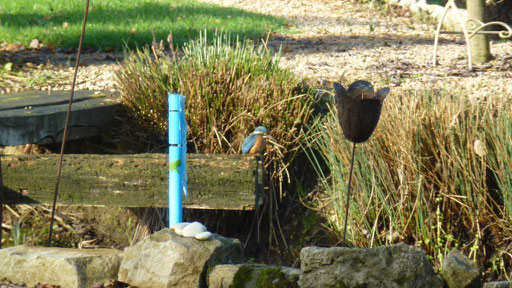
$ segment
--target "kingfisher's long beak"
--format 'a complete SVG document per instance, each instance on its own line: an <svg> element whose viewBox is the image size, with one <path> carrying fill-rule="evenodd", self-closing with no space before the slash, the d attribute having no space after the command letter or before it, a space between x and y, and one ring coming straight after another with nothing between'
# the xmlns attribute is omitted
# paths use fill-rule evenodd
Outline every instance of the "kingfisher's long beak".
<svg viewBox="0 0 512 288"><path fill-rule="evenodd" d="M275 138L268 134L264 134L263 137L270 143L281 148L285 148L283 146L279 144Z"/></svg>
<svg viewBox="0 0 512 288"><path fill-rule="evenodd" d="M272 136L268 134L265 134L262 136L266 139L270 139L275 142L277 142L277 140Z"/></svg>

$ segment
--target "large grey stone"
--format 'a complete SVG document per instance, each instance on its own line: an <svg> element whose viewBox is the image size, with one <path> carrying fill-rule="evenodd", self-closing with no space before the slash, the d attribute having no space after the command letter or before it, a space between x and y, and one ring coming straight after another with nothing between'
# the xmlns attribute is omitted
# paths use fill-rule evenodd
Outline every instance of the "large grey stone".
<svg viewBox="0 0 512 288"><path fill-rule="evenodd" d="M185 287L206 287L206 271L208 266L243 261L243 245L238 239L226 238L215 234L209 239L204 241L178 236L169 229L163 229L149 236L133 246L125 248L124 256L117 279L140 288Z"/></svg>
<svg viewBox="0 0 512 288"><path fill-rule="evenodd" d="M447 284L449 288L464 288L481 287L481 281L480 272L478 267L476 263L470 259L461 252L455 249L450 251L443 262L442 267L442 275Z"/></svg>
<svg viewBox="0 0 512 288"><path fill-rule="evenodd" d="M300 270L294 268L248 263L242 264L232 264L216 265L208 270L207 280L209 288L239 288L274 287L298 287L297 282L300 274Z"/></svg>
<svg viewBox="0 0 512 288"><path fill-rule="evenodd" d="M122 252L117 250L109 249L77 249L63 248L33 247L22 245L0 250L0 279L6 278L15 283L25 283L30 286L36 285L38 283L59 285L68 288L89 288L96 283L103 282L116 278L120 265L122 257Z"/></svg>
<svg viewBox="0 0 512 288"><path fill-rule="evenodd" d="M443 16L444 10L444 6L433 4L428 3L433 1L417 0L388 0L389 3L400 6L406 7L413 13L418 14L423 13L427 13L429 17L434 18L437 22ZM458 6L458 11L452 10L454 9L449 9L447 13L443 22L443 26L445 30L452 31L461 31L460 24L458 18L459 14L465 23L466 19L468 18L466 9L462 9Z"/></svg>
<svg viewBox="0 0 512 288"><path fill-rule="evenodd" d="M383 246L375 248L356 248L334 247L330 248L310 247L303 248L300 254L302 272L299 282L299 287L345 287L409 287L413 288L426 287L430 288L443 287L443 281L436 274L421 249L401 243L393 246Z"/></svg>

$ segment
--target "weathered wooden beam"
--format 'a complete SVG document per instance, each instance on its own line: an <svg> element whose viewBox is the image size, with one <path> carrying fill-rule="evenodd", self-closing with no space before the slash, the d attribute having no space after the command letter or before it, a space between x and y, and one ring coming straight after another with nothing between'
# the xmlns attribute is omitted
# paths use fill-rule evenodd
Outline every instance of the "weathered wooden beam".
<svg viewBox="0 0 512 288"><path fill-rule="evenodd" d="M58 205L86 205L136 207L168 207L168 155L162 154L107 155L84 154L66 154L64 158L58 201ZM254 209L257 202L261 205L263 192L263 170L261 158L257 156L209 154L187 154L188 184L189 197L182 200L185 208L244 210ZM5 199L6 204L51 204L55 185L59 154L43 154L41 155L2 156Z"/></svg>

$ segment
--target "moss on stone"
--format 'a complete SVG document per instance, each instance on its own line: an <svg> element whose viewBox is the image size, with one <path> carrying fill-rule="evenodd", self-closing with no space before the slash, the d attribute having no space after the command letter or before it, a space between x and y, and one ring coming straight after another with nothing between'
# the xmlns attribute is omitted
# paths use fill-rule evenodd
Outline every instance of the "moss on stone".
<svg viewBox="0 0 512 288"><path fill-rule="evenodd" d="M171 237L170 235L162 233L156 233L149 236L152 241L160 242L164 242L169 241L169 240Z"/></svg>
<svg viewBox="0 0 512 288"><path fill-rule="evenodd" d="M405 283L408 281L408 277L404 275L403 275L399 277L395 279L394 278L394 282L400 287L404 287Z"/></svg>
<svg viewBox="0 0 512 288"><path fill-rule="evenodd" d="M294 287L298 287L296 282L293 283L287 280L284 274L279 267L269 267L263 269L258 275L256 279L256 287L261 288L269 287L270 288L279 288Z"/></svg>
<svg viewBox="0 0 512 288"><path fill-rule="evenodd" d="M89 95L90 97L95 98L107 97L108 95L104 93L100 93L96 94L93 94Z"/></svg>
<svg viewBox="0 0 512 288"><path fill-rule="evenodd" d="M242 265L237 272L234 277L233 282L233 286L236 287L243 287L252 280L254 268L248 265Z"/></svg>

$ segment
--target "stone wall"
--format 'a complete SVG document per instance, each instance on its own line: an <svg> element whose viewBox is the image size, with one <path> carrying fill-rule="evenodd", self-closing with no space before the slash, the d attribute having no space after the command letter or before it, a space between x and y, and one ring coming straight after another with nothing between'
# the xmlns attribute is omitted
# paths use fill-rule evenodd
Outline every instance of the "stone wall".
<svg viewBox="0 0 512 288"><path fill-rule="evenodd" d="M32 286L38 283L58 285L73 288L105 287L103 283L114 280L117 274L116 282L128 284L140 288L163 287L209 287L213 288L242 287L263 287L318 288L340 287L347 288L356 287L417 288L421 287L436 288L472 288L482 287L481 273L476 263L455 249L447 255L443 264L441 274L436 274L422 250L404 243L373 248L323 247L304 247L300 254L301 268L294 268L243 262L243 244L237 239L226 238L212 233L211 238L191 237L183 237L166 228L129 247L124 252L113 250L87 250L18 246L0 250L0 278L19 283L24 282ZM512 284L506 281L484 283L483 288L512 288Z"/></svg>

